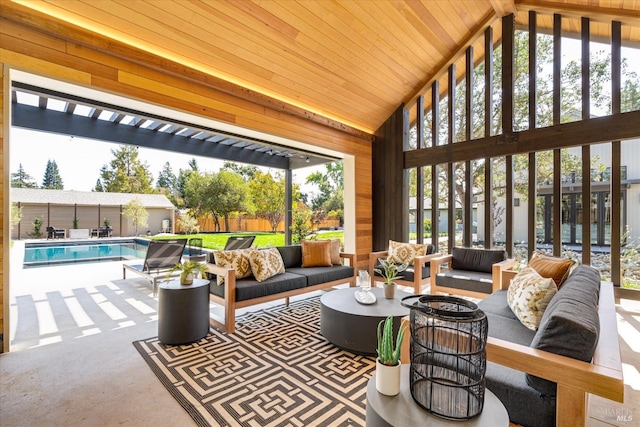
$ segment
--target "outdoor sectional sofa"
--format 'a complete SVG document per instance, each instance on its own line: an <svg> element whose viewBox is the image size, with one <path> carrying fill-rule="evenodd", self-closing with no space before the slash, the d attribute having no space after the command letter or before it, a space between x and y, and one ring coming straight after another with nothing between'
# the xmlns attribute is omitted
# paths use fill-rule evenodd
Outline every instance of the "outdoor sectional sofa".
<svg viewBox="0 0 640 427"><path fill-rule="evenodd" d="M507 302L507 289L516 272L506 270L503 274L503 287L478 303L479 308L488 316L488 327L486 385L505 405L511 422L527 427L569 426L574 427L585 426L587 417L587 393L595 394L618 402L623 402L624 389L612 283L600 281L599 273L590 266L581 265L575 268L550 301L541 319L537 330L527 329L514 314ZM402 363L409 363L409 340L405 337Z"/></svg>
<svg viewBox="0 0 640 427"><path fill-rule="evenodd" d="M356 286L357 269L355 267L355 255L341 252L338 254L343 264L319 267L302 267L302 245L288 245L276 247L283 260L285 272L274 276L260 282L253 276L240 279L236 279L236 269L223 267L208 261L207 266L212 276L210 287L210 300L223 306L225 318L223 323L212 319L211 324L230 333L235 332L235 309L241 308L279 299L285 299L287 304L289 297L348 283L351 288ZM224 283L219 285L216 278L220 275L224 277ZM344 265L344 260L348 260L348 265Z"/></svg>

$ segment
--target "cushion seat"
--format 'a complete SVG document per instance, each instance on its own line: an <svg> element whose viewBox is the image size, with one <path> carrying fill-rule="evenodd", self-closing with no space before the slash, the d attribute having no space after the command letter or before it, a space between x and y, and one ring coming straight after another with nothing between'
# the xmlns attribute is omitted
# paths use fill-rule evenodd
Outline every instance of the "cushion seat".
<svg viewBox="0 0 640 427"><path fill-rule="evenodd" d="M306 287L307 283L307 277L289 272L285 272L271 277L259 283L253 276L236 281L236 301L241 301L248 300ZM224 285L220 286L212 279L210 286L210 292L215 295L224 298Z"/></svg>
<svg viewBox="0 0 640 427"><path fill-rule="evenodd" d="M492 293L493 283L492 274L487 272L464 270L451 269L449 270L445 270L437 274L436 277L437 284L440 286L465 290L479 292L487 294Z"/></svg>
<svg viewBox="0 0 640 427"><path fill-rule="evenodd" d="M288 268L287 272L299 275L305 277L307 281L307 286L310 286L342 279L348 279L354 275L354 269L350 266L340 266L336 265L329 267L296 267Z"/></svg>

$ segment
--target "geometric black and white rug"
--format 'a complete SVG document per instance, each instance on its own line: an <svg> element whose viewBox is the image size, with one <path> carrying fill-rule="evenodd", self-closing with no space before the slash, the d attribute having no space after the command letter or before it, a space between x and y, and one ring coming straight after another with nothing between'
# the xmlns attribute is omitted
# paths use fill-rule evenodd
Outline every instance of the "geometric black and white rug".
<svg viewBox="0 0 640 427"><path fill-rule="evenodd" d="M158 341L157 337L134 342L135 346L156 375L199 426L365 426L367 382L375 372L375 358L357 355L338 349L320 335L319 313L320 307L319 296L308 299L239 316L236 326L236 332L230 336L213 328L206 337L195 343L179 346L164 345Z"/></svg>

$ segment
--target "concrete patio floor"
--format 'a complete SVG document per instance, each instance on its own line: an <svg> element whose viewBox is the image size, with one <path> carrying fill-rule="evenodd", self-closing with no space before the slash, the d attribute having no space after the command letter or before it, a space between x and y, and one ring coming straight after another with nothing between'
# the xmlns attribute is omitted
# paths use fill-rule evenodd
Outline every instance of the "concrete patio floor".
<svg viewBox="0 0 640 427"><path fill-rule="evenodd" d="M155 376L134 348L131 342L157 335L157 299L152 296L151 285L142 278L122 279L121 261L25 269L21 267L21 242L12 247L10 288L11 352L0 355L0 425L5 426L135 426L196 425ZM640 302L634 293L631 298L619 299L617 307L620 342L625 373L625 402L621 404L595 397L591 401L589 426L640 426ZM212 305L212 313L221 314L221 308ZM283 304L281 300L269 305Z"/></svg>

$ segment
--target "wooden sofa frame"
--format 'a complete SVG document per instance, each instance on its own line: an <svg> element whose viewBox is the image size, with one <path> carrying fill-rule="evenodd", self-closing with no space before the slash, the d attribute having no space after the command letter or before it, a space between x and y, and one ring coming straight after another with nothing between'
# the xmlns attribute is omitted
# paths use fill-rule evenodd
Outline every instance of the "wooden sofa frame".
<svg viewBox="0 0 640 427"><path fill-rule="evenodd" d="M443 255L435 252L434 254L420 256L414 257L414 280L410 281L402 279L397 279L393 282L399 285L413 287L415 295L421 294L424 286L430 284L430 277L422 278L423 270L430 261ZM373 252L369 254L369 264L368 269L372 282L378 281L383 282L383 278L374 275L374 268L378 263L378 258L387 258L388 254L388 250L383 251Z"/></svg>
<svg viewBox="0 0 640 427"><path fill-rule="evenodd" d="M556 427L584 427L587 423L589 394L594 394L618 402L624 402L624 385L617 326L613 285L609 282L601 282L598 313L599 312L600 332L596 349L591 363L586 362L502 340L489 337L486 346L487 360L505 366L543 378L557 383L556 412ZM401 357L402 363L410 363L410 334L406 333L402 344ZM503 289L507 289L511 279L516 273L509 270L502 274ZM405 317L402 324L409 328L409 318Z"/></svg>
<svg viewBox="0 0 640 427"><path fill-rule="evenodd" d="M431 273L430 271L431 294L435 294L439 292L482 299L490 295L485 293L449 287L439 286L436 283L436 277L446 263L451 264L453 257L452 253L447 255L442 255L436 258L431 259L430 263ZM503 272L513 267L518 262L514 259L507 259L503 261L492 265L492 283L493 281L492 293L502 288Z"/></svg>
<svg viewBox="0 0 640 427"><path fill-rule="evenodd" d="M224 314L225 318L223 323L211 318L210 321L211 326L222 330L228 333L235 333L235 310L237 309L285 298L285 304L288 305L290 297L306 293L329 288L347 283L352 287L356 287L357 270L355 263L355 254L344 253L340 253L340 257L349 261L349 265L354 268L354 275L348 278L322 283L297 289L273 294L241 301L236 301L236 282L235 269L223 267L210 263L206 264L208 269L211 274L220 275L225 277L224 288L225 286L224 298L210 293L210 301L214 302L224 307Z"/></svg>

